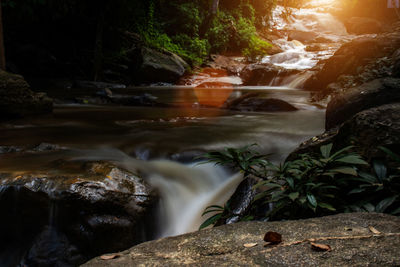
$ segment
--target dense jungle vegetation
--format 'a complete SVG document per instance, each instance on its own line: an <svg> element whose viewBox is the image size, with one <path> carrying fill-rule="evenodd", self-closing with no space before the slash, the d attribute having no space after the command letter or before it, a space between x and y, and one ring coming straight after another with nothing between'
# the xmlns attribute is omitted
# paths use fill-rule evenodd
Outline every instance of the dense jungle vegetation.
<svg viewBox="0 0 400 267"><path fill-rule="evenodd" d="M181 0L168 1L160 0L77 1L33 0L24 1L4 0L2 4L7 56L10 62L8 67L12 70L18 65L18 72L33 75L39 75L45 73L77 75L99 79L101 69L104 65L117 63L137 42L142 42L147 46L176 53L192 65L200 65L209 53L241 53L253 57L266 54L270 45L257 34L257 30L265 26L275 4L275 0L225 0L217 1L197 0L193 1ZM49 68L49 62L54 61L54 67ZM21 55L28 55L32 58L21 58Z"/></svg>

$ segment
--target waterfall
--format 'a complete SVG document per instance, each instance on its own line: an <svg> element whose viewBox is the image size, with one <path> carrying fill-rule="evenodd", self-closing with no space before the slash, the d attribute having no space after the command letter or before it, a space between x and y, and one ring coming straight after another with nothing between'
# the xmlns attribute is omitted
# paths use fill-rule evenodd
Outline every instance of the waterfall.
<svg viewBox="0 0 400 267"><path fill-rule="evenodd" d="M217 166L211 163L199 163L183 164L166 160L151 161L143 162L132 159L125 159L123 164L124 168L134 170L139 170L145 178L145 180L160 192L161 200L157 218L160 231L158 234L161 237L177 235L198 230L200 224L209 217L202 217L201 215L206 207L210 205L219 205L223 206L233 193L238 185L242 180L242 174L231 174L221 166Z"/></svg>

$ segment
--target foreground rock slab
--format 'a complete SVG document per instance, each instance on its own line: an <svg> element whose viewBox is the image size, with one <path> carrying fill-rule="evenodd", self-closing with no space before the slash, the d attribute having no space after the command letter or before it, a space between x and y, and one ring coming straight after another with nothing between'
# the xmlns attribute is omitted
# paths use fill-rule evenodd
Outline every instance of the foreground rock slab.
<svg viewBox="0 0 400 267"><path fill-rule="evenodd" d="M188 234L149 242L138 245L129 250L106 257L94 259L82 266L181 266L185 265L196 266L398 266L400 262L398 252L400 248L400 218L382 214L370 213L351 213L296 221L274 222L245 222L218 227ZM274 246L268 245L264 247L263 235L269 231L274 231L282 234L283 243ZM311 248L311 242L331 246L332 251L318 252Z"/></svg>

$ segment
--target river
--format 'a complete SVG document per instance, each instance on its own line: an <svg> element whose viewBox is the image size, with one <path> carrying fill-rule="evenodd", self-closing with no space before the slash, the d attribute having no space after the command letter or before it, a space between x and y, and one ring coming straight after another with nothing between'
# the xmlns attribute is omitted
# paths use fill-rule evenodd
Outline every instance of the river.
<svg viewBox="0 0 400 267"><path fill-rule="evenodd" d="M287 68L304 71L279 85L250 87L240 86L240 78L236 77L225 78L224 82L235 79L231 88L215 88L201 89L185 86L141 87L125 89L124 93L134 95L149 94L155 97L163 103L173 104L175 107L132 107L67 104L59 104L55 106L53 115L44 118L19 120L12 123L4 123L0 125L0 134L1 146L30 146L42 143L56 144L64 149L58 151L29 154L0 155L0 171L7 172L35 171L40 169L54 159L67 159L108 160L131 170L140 170L144 177L150 184L159 189L162 199L157 220L160 224L159 237L175 235L197 230L203 219L200 214L208 205L225 203L242 179L241 175L212 164L200 164L194 158L208 151L222 149L226 147L238 147L256 143L258 152L268 154L273 162L280 162L302 142L323 132L325 112L324 108L310 102L308 92L299 89L309 70L320 60L331 56L338 47L336 42L348 38L344 26L331 15L316 8L293 10L294 20L289 23L284 21L281 16L282 8L278 7L274 14L273 24L277 30L292 29L317 32L331 42L325 43L322 51L307 51L306 45L298 41L287 41L287 35L275 41L285 52L264 58L262 62L275 64ZM247 92L258 92L267 97L276 98L286 101L300 110L292 112L242 112L202 106L200 102L205 99L213 100L221 98L221 103L228 97L237 97Z"/></svg>

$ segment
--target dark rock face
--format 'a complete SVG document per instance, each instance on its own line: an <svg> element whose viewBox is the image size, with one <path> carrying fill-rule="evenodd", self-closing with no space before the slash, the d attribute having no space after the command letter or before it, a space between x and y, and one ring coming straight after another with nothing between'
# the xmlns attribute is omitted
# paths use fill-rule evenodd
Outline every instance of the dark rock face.
<svg viewBox="0 0 400 267"><path fill-rule="evenodd" d="M298 70L290 70L271 64L250 64L241 71L240 76L243 81L243 85L249 86L266 85L270 85L279 75L279 79L282 79L291 75L298 73Z"/></svg>
<svg viewBox="0 0 400 267"><path fill-rule="evenodd" d="M378 41L372 38L366 37L363 37L356 39L349 43L343 45L332 57L327 60L320 71L308 80L305 84L305 88L309 90L324 90L327 85L333 82L341 75L349 75L356 74L357 68L365 64L365 61L377 56L380 52L378 45Z"/></svg>
<svg viewBox="0 0 400 267"><path fill-rule="evenodd" d="M346 27L348 32L351 33L359 35L363 34L367 34L380 33L382 30L382 25L378 20L370 18L364 17L353 17L348 20L345 24Z"/></svg>
<svg viewBox="0 0 400 267"><path fill-rule="evenodd" d="M389 103L400 102L400 79L388 78L375 80L357 87L351 88L334 96L328 105L326 113L326 130L336 126L341 123L350 118L357 113L363 110Z"/></svg>
<svg viewBox="0 0 400 267"><path fill-rule="evenodd" d="M229 207L232 212L231 216L228 218L223 220L219 220L215 225L218 226L226 224L230 224L239 222L246 214L246 213L250 211L251 205L254 198L259 191L253 188L253 186L260 182L261 178L252 177L248 177L242 181L237 188L232 196L229 201Z"/></svg>
<svg viewBox="0 0 400 267"><path fill-rule="evenodd" d="M52 100L43 93L35 93L31 91L29 86L22 76L8 73L4 71L0 70L0 120L21 117L31 115L36 115L48 113L52 112Z"/></svg>
<svg viewBox="0 0 400 267"><path fill-rule="evenodd" d="M144 243L122 252L114 259L106 261L99 258L93 259L82 266L188 266L278 266L282 267L291 266L398 266L398 252L400 248L400 235L388 235L388 233L400 233L400 218L388 215L373 213L350 213L324 217L294 221L266 222L245 222L217 227L183 235ZM268 230L280 233L283 239L283 245L271 246L264 247L263 237ZM295 242L314 238L316 243L320 243L328 245L333 249L329 252L317 252L312 250L309 242ZM368 226L376 228L381 234L373 236ZM256 246L249 248L243 246L248 243L256 243ZM359 236L371 236L368 238L359 238ZM324 237L329 240L317 240Z"/></svg>
<svg viewBox="0 0 400 267"><path fill-rule="evenodd" d="M19 264L30 266L76 266L93 257L103 253L120 251L131 246L150 239L154 230L151 216L157 197L156 193L140 178L134 174L123 170L104 162L54 162L57 171L46 171L18 175L4 173L0 175L0 210L2 214L7 214L0 222L0 263L6 266L15 266Z"/></svg>
<svg viewBox="0 0 400 267"><path fill-rule="evenodd" d="M181 58L175 54L168 52L161 52L145 47L143 47L134 53L137 58L135 60L136 62L140 58L140 63L138 66L134 66L132 71L134 72L135 80L143 82L166 82L173 83L177 81L185 72L189 67L187 63Z"/></svg>
<svg viewBox="0 0 400 267"><path fill-rule="evenodd" d="M288 160L292 160L299 154L313 151L318 152L321 145L333 143L335 151L349 145L355 145L354 149L366 159L378 158L384 156L382 151L378 150L378 146L384 146L394 151L400 151L400 103L393 103L365 110L358 113L344 123L339 127L333 128L321 135L313 138L305 142L288 157Z"/></svg>
<svg viewBox="0 0 400 267"><path fill-rule="evenodd" d="M355 39L350 42L345 44L330 58L319 63L315 69L316 73L306 81L304 88L308 90L317 91L323 96L327 96L331 93L336 91L336 87L341 88L348 86L339 80L347 80L351 87L379 78L390 76L395 62L391 55L400 47L400 23L395 23L389 31L378 35L377 37L362 37ZM336 85L331 85L331 83L336 83Z"/></svg>

